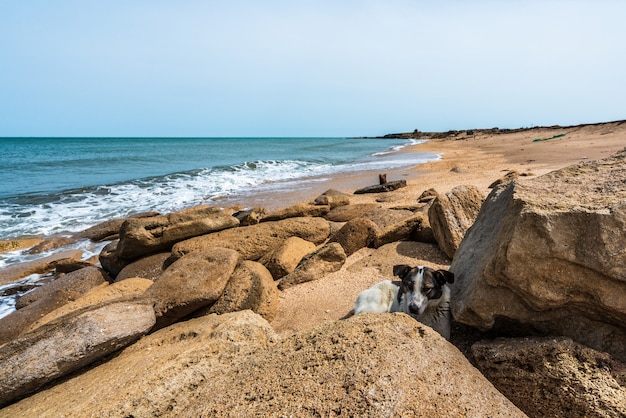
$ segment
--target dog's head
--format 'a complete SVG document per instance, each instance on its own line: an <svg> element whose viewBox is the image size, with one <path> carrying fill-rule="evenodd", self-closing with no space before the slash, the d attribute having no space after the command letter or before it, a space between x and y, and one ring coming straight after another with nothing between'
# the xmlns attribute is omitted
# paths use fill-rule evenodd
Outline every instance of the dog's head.
<svg viewBox="0 0 626 418"><path fill-rule="evenodd" d="M393 267L393 274L401 279L401 285L397 296L399 304L403 295L405 295L408 309L411 313L419 315L423 313L428 305L428 301L438 299L442 296L444 284L454 282L454 274L446 270L435 270L429 267L419 266L413 267L406 265L397 265Z"/></svg>

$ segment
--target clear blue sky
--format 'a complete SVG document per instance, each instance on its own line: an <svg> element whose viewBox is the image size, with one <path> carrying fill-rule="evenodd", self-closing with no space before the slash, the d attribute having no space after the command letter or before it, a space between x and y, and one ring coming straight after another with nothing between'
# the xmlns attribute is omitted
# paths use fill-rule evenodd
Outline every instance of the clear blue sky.
<svg viewBox="0 0 626 418"><path fill-rule="evenodd" d="M489 127L509 128L536 125L573 124L626 119L626 0L461 1L339 0L302 1L82 0L0 0L0 136L344 136L375 135L419 129L425 131Z"/></svg>

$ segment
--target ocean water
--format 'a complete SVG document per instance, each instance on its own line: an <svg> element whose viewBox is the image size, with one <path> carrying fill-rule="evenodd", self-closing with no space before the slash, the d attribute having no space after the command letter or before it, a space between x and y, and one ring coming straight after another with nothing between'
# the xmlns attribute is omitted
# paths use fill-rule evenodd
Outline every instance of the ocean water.
<svg viewBox="0 0 626 418"><path fill-rule="evenodd" d="M29 236L69 235L106 220L148 211L166 213L201 204L218 204L223 199L239 199L242 204L254 194L295 190L307 182L322 181L347 172L391 169L416 165L437 158L434 154L401 152L402 148L418 142L394 139L360 138L0 138L0 241ZM0 254L0 268L50 254L29 255L22 251ZM81 242L72 247L85 250L85 258L98 253L104 245ZM0 317L4 308L12 309L10 301L1 296L12 291L0 287ZM30 277L23 280L27 287L39 277Z"/></svg>

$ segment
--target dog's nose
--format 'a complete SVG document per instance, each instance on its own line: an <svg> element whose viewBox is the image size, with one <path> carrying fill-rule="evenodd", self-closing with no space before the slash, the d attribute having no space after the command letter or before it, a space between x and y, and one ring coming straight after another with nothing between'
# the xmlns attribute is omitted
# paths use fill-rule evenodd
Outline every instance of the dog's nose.
<svg viewBox="0 0 626 418"><path fill-rule="evenodd" d="M413 314L419 315L420 313L418 308L412 305L409 306L409 311Z"/></svg>

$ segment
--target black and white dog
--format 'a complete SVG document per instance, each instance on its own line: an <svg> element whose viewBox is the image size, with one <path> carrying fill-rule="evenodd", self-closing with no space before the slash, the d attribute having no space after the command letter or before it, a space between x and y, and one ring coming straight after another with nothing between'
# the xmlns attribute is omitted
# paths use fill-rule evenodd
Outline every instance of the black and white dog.
<svg viewBox="0 0 626 418"><path fill-rule="evenodd" d="M454 283L454 274L446 270L435 270L431 268L422 266L413 267L406 265L395 265L393 269L393 274L402 280L399 286L389 280L385 280L360 293L357 298L354 305L354 314L369 313L402 312L413 315L421 322L433 328L448 340L450 336L450 311L449 307L450 295L450 290L446 283Z"/></svg>

